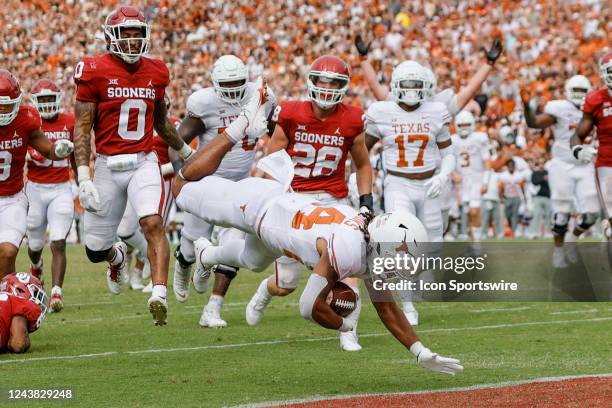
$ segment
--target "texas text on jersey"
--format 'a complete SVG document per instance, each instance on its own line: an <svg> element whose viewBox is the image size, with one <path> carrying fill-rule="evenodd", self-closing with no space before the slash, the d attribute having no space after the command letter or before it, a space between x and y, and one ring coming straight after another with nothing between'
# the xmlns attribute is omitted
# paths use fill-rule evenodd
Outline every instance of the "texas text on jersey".
<svg viewBox="0 0 612 408"><path fill-rule="evenodd" d="M592 92L587 95L583 109L584 113L590 113L593 117L596 128L599 141L599 147L597 156L596 167L612 167L612 98L611 91L606 87Z"/></svg>
<svg viewBox="0 0 612 408"><path fill-rule="evenodd" d="M313 113L311 101L295 101L280 103L274 114L273 119L283 130L289 140L287 151L295 164L295 176L291 185L295 192L324 191L338 198L347 197L348 189L345 177L345 164L347 156L355 138L364 131L364 113L362 109L353 105L338 104L336 111L323 121L316 118Z"/></svg>
<svg viewBox="0 0 612 408"><path fill-rule="evenodd" d="M144 152L150 152L153 147L151 140L153 133L153 118L155 102L164 99L165 89L169 82L169 72L164 62L160 60L144 57L134 64L128 65L109 54L83 59L75 66L74 78L77 85L76 100L83 102L97 103L97 115L94 127L97 154L109 155Z"/></svg>
<svg viewBox="0 0 612 408"><path fill-rule="evenodd" d="M26 154L30 137L33 132L41 127L41 119L37 110L33 107L25 105L21 105L16 118L9 124L5 126L0 126L0 196L10 196L15 194L23 189L23 174Z"/></svg>
<svg viewBox="0 0 612 408"><path fill-rule="evenodd" d="M65 159L58 161L52 161L46 158L34 149L30 147L28 151L31 159L28 163L28 179L38 183L60 183L69 181L70 175L69 165L69 160ZM63 139L73 141L74 125L75 120L73 114L59 113L54 120L49 120L43 119L41 128L47 138L52 142Z"/></svg>

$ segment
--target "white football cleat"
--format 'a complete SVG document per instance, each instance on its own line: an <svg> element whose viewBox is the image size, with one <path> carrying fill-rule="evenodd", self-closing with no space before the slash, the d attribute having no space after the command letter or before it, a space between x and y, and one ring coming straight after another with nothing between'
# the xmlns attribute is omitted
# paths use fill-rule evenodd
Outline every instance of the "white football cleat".
<svg viewBox="0 0 612 408"><path fill-rule="evenodd" d="M203 310L201 317L198 324L202 327L219 328L223 328L227 327L227 322L220 317L220 311L216 308L209 305L206 305Z"/></svg>
<svg viewBox="0 0 612 408"><path fill-rule="evenodd" d="M142 290L143 293L152 293L153 287L152 281L149 281L149 282Z"/></svg>
<svg viewBox="0 0 612 408"><path fill-rule="evenodd" d="M167 324L167 316L168 306L166 298L161 297L157 296L151 296L148 301L149 312L152 314L153 321L156 326L161 326Z"/></svg>
<svg viewBox="0 0 612 408"><path fill-rule="evenodd" d="M113 246L113 248L121 253L123 257L123 261L120 265L114 266L109 264L107 271L107 284L110 291L114 294L119 294L121 291L121 285L129 279L129 275L127 269L127 247L125 243L120 241L121 242L116 242Z"/></svg>
<svg viewBox="0 0 612 408"><path fill-rule="evenodd" d="M260 295L257 290L247 305L245 313L246 320L249 325L254 326L258 324L263 317L264 311L267 306L270 302L271 298L267 299Z"/></svg>
<svg viewBox="0 0 612 408"><path fill-rule="evenodd" d="M144 287L143 276L143 271L135 268L131 271L130 276L130 286L132 290L142 290Z"/></svg>
<svg viewBox="0 0 612 408"><path fill-rule="evenodd" d="M561 268L566 268L569 266L568 265L565 259L565 253L563 247L554 247L553 251L552 262L553 267L558 269Z"/></svg>
<svg viewBox="0 0 612 408"><path fill-rule="evenodd" d="M173 282L173 291L177 300L182 303L187 301L189 294L189 280L191 273L191 266L185 267L185 269L177 259L175 262L175 268Z"/></svg>
<svg viewBox="0 0 612 408"><path fill-rule="evenodd" d="M49 306L52 312L56 313L60 312L63 308L63 298L61 294L57 293L51 295Z"/></svg>
<svg viewBox="0 0 612 408"><path fill-rule="evenodd" d="M363 348L358 342L356 331L356 327L354 327L353 330L346 332L340 332L340 345L342 350L347 351L359 351Z"/></svg>
<svg viewBox="0 0 612 408"><path fill-rule="evenodd" d="M208 287L208 283L213 270L215 269L215 265L204 265L202 262L202 255L206 248L207 248L213 245L207 238L202 237L194 242L196 257L196 267L192 279L195 290L199 293L205 293Z"/></svg>

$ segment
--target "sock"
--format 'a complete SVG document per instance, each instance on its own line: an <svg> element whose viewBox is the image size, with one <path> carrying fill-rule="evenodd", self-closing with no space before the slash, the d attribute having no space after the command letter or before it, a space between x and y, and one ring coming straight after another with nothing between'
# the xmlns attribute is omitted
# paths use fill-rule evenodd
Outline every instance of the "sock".
<svg viewBox="0 0 612 408"><path fill-rule="evenodd" d="M481 240L481 227L472 227L472 231L473 241L476 242L480 242Z"/></svg>
<svg viewBox="0 0 612 408"><path fill-rule="evenodd" d="M61 296L62 294L62 288L58 286L53 286L51 290L51 295L53 295L57 294Z"/></svg>
<svg viewBox="0 0 612 408"><path fill-rule="evenodd" d="M37 263L31 263L32 266L37 269L41 269L43 265L43 261L42 256Z"/></svg>
<svg viewBox="0 0 612 408"><path fill-rule="evenodd" d="M125 254L121 251L114 247L114 254L113 258L109 261L110 264L114 266L118 266L122 264L124 260L125 256Z"/></svg>
<svg viewBox="0 0 612 408"><path fill-rule="evenodd" d="M155 284L154 286L153 284L152 295L153 296L158 296L156 297L166 298L166 293L167 289L165 285Z"/></svg>
<svg viewBox="0 0 612 408"><path fill-rule="evenodd" d="M270 300L272 296L268 290L267 286L268 282L269 277L261 282L257 290L257 291L264 299L269 300Z"/></svg>
<svg viewBox="0 0 612 408"><path fill-rule="evenodd" d="M222 296L212 294L209 299L208 305L210 306L214 306L216 308L220 310L223 306L224 301L224 297Z"/></svg>

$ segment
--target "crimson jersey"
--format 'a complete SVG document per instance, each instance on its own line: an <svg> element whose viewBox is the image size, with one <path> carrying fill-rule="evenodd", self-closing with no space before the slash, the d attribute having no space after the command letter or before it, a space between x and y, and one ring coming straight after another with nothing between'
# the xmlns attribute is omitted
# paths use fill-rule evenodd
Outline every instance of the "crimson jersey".
<svg viewBox="0 0 612 408"><path fill-rule="evenodd" d="M153 123L154 106L156 101L163 101L166 87L169 83L169 72L164 62L158 59L143 57L133 65L127 64L121 60L108 54L100 56L82 59L75 67L74 79L77 86L76 97L77 101L97 103L97 112L94 127L96 152L105 155L125 154L152 151Z"/></svg>
<svg viewBox="0 0 612 408"><path fill-rule="evenodd" d="M0 292L0 350L4 349L8 343L9 334L12 317L20 315L26 318L28 322L28 332L34 332L39 328L40 324L41 308L37 305L30 301L14 295L4 292Z"/></svg>
<svg viewBox="0 0 612 408"><path fill-rule="evenodd" d="M599 141L599 145L597 159L595 163L596 167L612 167L612 95L608 88L602 88L587 94L583 108L583 112L593 115Z"/></svg>
<svg viewBox="0 0 612 408"><path fill-rule="evenodd" d="M336 111L323 121L316 118L312 110L312 105L310 101L291 101L280 103L276 108L273 119L283 130L289 141L287 151L295 165L295 176L291 185L295 192L324 191L338 198L344 198L349 194L345 176L345 164L348 153L353 144L355 138L364 131L364 111L359 107L343 104L337 105Z"/></svg>
<svg viewBox="0 0 612 408"><path fill-rule="evenodd" d="M34 107L22 104L15 119L9 124L5 126L0 126L0 196L10 196L15 194L22 190L24 182L23 178L25 159L31 134L41 127L41 119L38 112Z"/></svg>
<svg viewBox="0 0 612 408"><path fill-rule="evenodd" d="M52 161L44 157L37 151L31 147L27 149L31 159L28 163L28 179L34 182L41 183L61 183L69 181L70 177L70 162L69 158L58 161ZM41 128L46 137L53 143L58 140L63 139L73 141L74 127L75 118L73 114L59 113L55 120L50 120L42 119L42 124Z"/></svg>

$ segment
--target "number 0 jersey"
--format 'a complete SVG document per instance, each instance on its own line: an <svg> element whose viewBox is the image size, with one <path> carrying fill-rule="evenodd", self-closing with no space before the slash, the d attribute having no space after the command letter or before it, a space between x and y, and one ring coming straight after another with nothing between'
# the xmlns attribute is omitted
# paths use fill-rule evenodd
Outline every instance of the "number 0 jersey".
<svg viewBox="0 0 612 408"><path fill-rule="evenodd" d="M204 133L199 138L199 147L206 145L225 130L233 120L237 118L242 109L240 105L228 103L219 98L212 86L197 91L190 95L187 101L187 114L192 117L200 119L205 127ZM256 152L256 139L266 134L263 130L260 134L252 135L243 139L242 143L236 143L231 150L224 157L220 165L214 174L217 176L237 181L249 176ZM257 90L256 83L248 82L243 100L245 104ZM274 95L270 91L265 107L266 118L271 113L275 103Z"/></svg>
<svg viewBox="0 0 612 408"><path fill-rule="evenodd" d="M295 165L295 176L291 185L296 192L324 191L339 199L348 196L348 190L345 172L345 164L348 153L356 137L363 133L364 127L364 119L363 110L355 105L338 104L334 113L322 121L315 117L312 108L312 103L308 101L287 101L279 104L274 113L273 119L283 130L289 142L286 150Z"/></svg>
<svg viewBox="0 0 612 408"><path fill-rule="evenodd" d="M390 101L380 101L372 104L368 109L366 115L366 133L381 140L383 144L383 163L385 169L403 173L421 173L435 169L439 160L439 153L437 143L451 139L448 128L451 118L445 105L439 102L424 102L415 110L411 112L405 111L398 103Z"/></svg>
<svg viewBox="0 0 612 408"><path fill-rule="evenodd" d="M149 153L154 149L152 144L155 102L163 101L166 87L169 83L169 72L164 62L158 59L143 57L132 66L109 54L83 59L75 66L74 79L77 86L76 101L96 103L97 107L94 125L96 152L105 155L112 155L144 152Z"/></svg>

